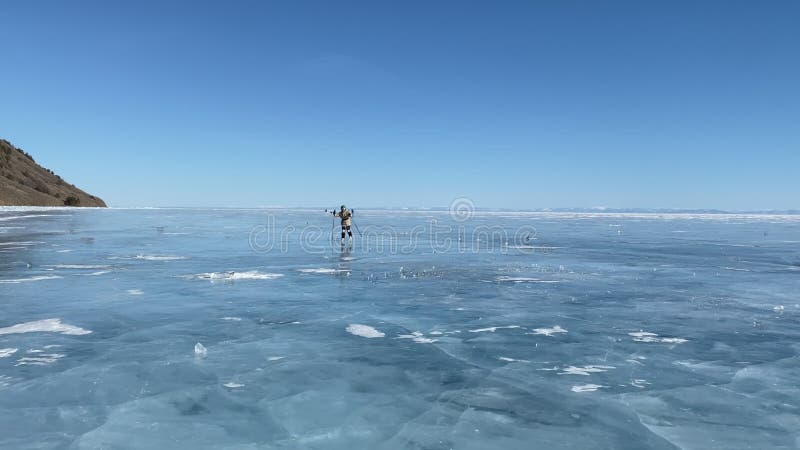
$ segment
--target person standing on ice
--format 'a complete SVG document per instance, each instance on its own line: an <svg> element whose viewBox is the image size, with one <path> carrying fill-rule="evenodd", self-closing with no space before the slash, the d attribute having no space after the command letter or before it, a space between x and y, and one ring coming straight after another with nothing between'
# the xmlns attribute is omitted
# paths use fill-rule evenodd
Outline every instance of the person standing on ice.
<svg viewBox="0 0 800 450"><path fill-rule="evenodd" d="M352 242L353 236L351 229L351 217L353 216L353 212L347 209L345 205L341 205L340 211L333 211L333 216L341 218L341 240L343 245L345 238L345 234L347 233L351 242Z"/></svg>

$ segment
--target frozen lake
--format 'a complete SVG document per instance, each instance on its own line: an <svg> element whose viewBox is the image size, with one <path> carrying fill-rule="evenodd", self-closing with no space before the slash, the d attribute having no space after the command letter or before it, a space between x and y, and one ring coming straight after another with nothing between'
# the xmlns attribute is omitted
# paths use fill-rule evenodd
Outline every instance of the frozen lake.
<svg viewBox="0 0 800 450"><path fill-rule="evenodd" d="M787 449L800 447L800 216L691 216L518 213L478 214L461 221L445 212L356 211L354 219L361 232L351 250L331 241L332 216L309 210L124 210L0 209L0 448L302 449L671 449Z"/></svg>

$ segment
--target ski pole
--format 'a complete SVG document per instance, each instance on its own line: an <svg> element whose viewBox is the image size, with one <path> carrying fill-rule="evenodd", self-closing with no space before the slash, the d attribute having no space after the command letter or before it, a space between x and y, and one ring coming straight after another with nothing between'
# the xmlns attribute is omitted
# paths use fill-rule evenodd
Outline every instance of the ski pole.
<svg viewBox="0 0 800 450"><path fill-rule="evenodd" d="M356 222L353 220L352 222L359 234L359 237L363 237L363 234L359 228ZM351 211L354 216L354 210L351 210Z"/></svg>
<svg viewBox="0 0 800 450"><path fill-rule="evenodd" d="M332 215L332 222L331 237L331 241L335 241L335 208L330 211L327 210L329 209L325 209L325 212L328 213L330 212Z"/></svg>

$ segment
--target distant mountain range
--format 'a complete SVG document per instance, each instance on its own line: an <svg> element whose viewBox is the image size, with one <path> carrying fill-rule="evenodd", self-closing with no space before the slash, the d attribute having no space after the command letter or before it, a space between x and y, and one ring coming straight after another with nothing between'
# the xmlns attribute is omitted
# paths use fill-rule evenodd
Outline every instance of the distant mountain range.
<svg viewBox="0 0 800 450"><path fill-rule="evenodd" d="M0 139L0 206L64 206L105 207L106 203L102 199L87 193L73 185L68 183L51 170L42 167L36 163L31 155L21 149L15 147L8 141Z"/></svg>

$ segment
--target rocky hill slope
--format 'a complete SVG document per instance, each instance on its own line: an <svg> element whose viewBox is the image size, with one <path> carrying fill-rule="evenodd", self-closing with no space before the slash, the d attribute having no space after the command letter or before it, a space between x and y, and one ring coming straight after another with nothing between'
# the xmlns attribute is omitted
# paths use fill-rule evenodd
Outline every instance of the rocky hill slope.
<svg viewBox="0 0 800 450"><path fill-rule="evenodd" d="M15 147L6 140L0 139L0 205L7 206L74 206L105 207L106 203L102 199L87 193L68 183L51 170L39 166L29 154Z"/></svg>

